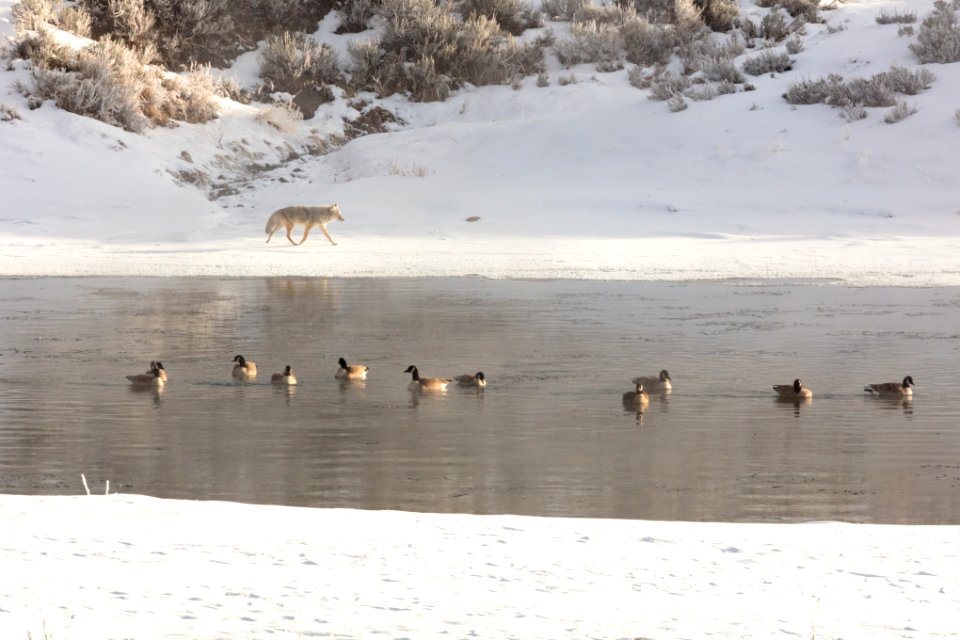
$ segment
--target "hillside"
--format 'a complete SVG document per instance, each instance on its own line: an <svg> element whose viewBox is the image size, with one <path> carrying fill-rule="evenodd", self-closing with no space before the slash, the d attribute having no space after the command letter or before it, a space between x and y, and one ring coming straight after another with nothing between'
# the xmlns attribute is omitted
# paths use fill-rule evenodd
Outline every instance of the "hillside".
<svg viewBox="0 0 960 640"><path fill-rule="evenodd" d="M791 105L782 96L792 84L838 74L845 79L868 78L898 65L914 70L921 65L908 46L917 39L875 19L883 11L913 10L919 21L934 8L930 2L849 2L821 12L825 22L808 24L789 71L748 77L749 87L705 101L687 100L687 109L675 112L629 82L632 65L605 74L589 63L565 67L549 49L544 77L527 76L513 86L463 87L441 102L413 103L399 94L384 98L340 92L309 119L270 125L267 105L221 100L219 117L207 123L152 128L134 133L59 109L49 101L33 111L14 84L28 80L28 65L19 60L0 73L0 104L16 116L0 122L1 243L0 274L253 275L566 277L643 279L740 278L836 278L860 284L960 284L960 260L955 249L960 232L960 125L960 64L924 64L936 77L927 90L902 98L916 113L892 125L884 121L891 108L866 108L866 118L852 121L827 104ZM291 203L339 203L347 221L330 225L336 248L318 234L296 249L279 236L266 246L262 227L271 210ZM328 146L361 111L378 105L401 120L385 131ZM313 37L339 51L370 33L337 35L338 17L330 12ZM257 52L245 53L223 72L244 84L255 82ZM0 29L7 39L14 35L11 0L0 0ZM563 40L570 23L548 22L522 36L527 40L548 29ZM759 19L771 11L745 1L739 13ZM735 58L738 65L759 53L749 48Z"/></svg>

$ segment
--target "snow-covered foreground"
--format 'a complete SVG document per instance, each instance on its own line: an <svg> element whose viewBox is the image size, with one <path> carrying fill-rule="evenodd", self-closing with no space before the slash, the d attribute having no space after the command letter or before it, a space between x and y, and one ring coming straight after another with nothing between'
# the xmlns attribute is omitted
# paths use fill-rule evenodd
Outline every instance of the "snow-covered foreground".
<svg viewBox="0 0 960 640"><path fill-rule="evenodd" d="M140 496L114 495L70 497L0 496L0 638L163 638L368 637L595 638L955 638L960 607L960 527L913 527L819 523L780 525L653 522L330 510L164 500Z"/></svg>

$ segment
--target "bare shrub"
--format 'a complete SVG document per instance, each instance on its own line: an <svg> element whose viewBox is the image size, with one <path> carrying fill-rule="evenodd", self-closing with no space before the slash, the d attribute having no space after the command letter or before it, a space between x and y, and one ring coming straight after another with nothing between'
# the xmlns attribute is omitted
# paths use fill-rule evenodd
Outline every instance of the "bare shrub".
<svg viewBox="0 0 960 640"><path fill-rule="evenodd" d="M473 15L480 16L485 16L495 21L503 31L516 35L522 34L526 29L537 25L537 19L529 5L521 0L462 0L459 9L464 18L468 18Z"/></svg>
<svg viewBox="0 0 960 640"><path fill-rule="evenodd" d="M694 101L708 101L720 95L715 86L707 84L705 85L698 85L690 88L682 94L684 96Z"/></svg>
<svg viewBox="0 0 960 640"><path fill-rule="evenodd" d="M858 102L856 103L852 103L845 105L841 108L841 116L844 117L847 122L855 122L855 121L867 118L867 111L863 104L863 103Z"/></svg>
<svg viewBox="0 0 960 640"><path fill-rule="evenodd" d="M792 104L812 104L823 102L840 108L859 104L865 107L894 106L897 102L895 95L900 92L911 96L928 88L934 79L933 74L924 69L913 72L895 65L887 71L879 73L867 79L859 78L844 82L840 76L832 75L825 79L800 81L791 85L783 96L786 101Z"/></svg>
<svg viewBox="0 0 960 640"><path fill-rule="evenodd" d="M901 37L909 36L913 36L915 32L914 27L910 25L902 25L898 27L898 36Z"/></svg>
<svg viewBox="0 0 960 640"><path fill-rule="evenodd" d="M271 90L295 93L308 86L322 86L328 83L336 83L340 77L339 65L336 53L329 46L319 44L302 32L284 32L267 38L265 46L259 57L261 77Z"/></svg>
<svg viewBox="0 0 960 640"><path fill-rule="evenodd" d="M339 4L334 0L234 0L231 11L233 19L244 40L259 40L269 34L284 31L302 31L310 34L316 31L319 20Z"/></svg>
<svg viewBox="0 0 960 640"><path fill-rule="evenodd" d="M473 15L461 23L450 11L449 5L437 5L431 0L385 0L381 12L383 20L383 33L381 42L367 44L355 43L348 46L352 60L352 84L358 88L372 90L383 96L399 92L409 92L411 98L418 101L441 100L464 83L481 84L503 84L542 69L542 45L539 40L520 45L512 36L503 32L495 21L485 16Z"/></svg>
<svg viewBox="0 0 960 640"><path fill-rule="evenodd" d="M910 106L904 101L898 101L892 110L885 116L884 121L888 124L893 124L901 121L917 112L916 106Z"/></svg>
<svg viewBox="0 0 960 640"><path fill-rule="evenodd" d="M786 39L784 43L785 48L788 54L792 55L796 55L802 52L804 48L804 43L803 39L800 35L794 34L794 35Z"/></svg>
<svg viewBox="0 0 960 640"><path fill-rule="evenodd" d="M22 119L15 107L0 103L0 121L5 122L9 122Z"/></svg>
<svg viewBox="0 0 960 640"><path fill-rule="evenodd" d="M658 24L653 24L643 18L633 14L626 18L620 28L620 33L625 51L626 60L637 65L649 66L668 63L677 40L672 30Z"/></svg>
<svg viewBox="0 0 960 640"><path fill-rule="evenodd" d="M58 18L58 23L60 28L81 37L88 38L92 36L92 23L91 18L87 12L80 7L70 6L62 10Z"/></svg>
<svg viewBox="0 0 960 640"><path fill-rule="evenodd" d="M209 121L216 118L218 114L218 108L216 98L223 90L225 85L222 80L211 75L209 66L200 66L190 71L185 77L173 79L165 79L164 84L169 93L167 101L166 113L171 119L193 123L200 123Z"/></svg>
<svg viewBox="0 0 960 640"><path fill-rule="evenodd" d="M18 58L32 61L34 68L65 68L70 65L75 58L74 52L57 41L53 34L46 30L41 30L34 33L19 37L14 43L9 55Z"/></svg>
<svg viewBox="0 0 960 640"><path fill-rule="evenodd" d="M138 53L142 62L149 63L161 59L156 47L156 20L154 14L145 4L144 0L105 0L102 10L99 14L95 31L106 37L120 41Z"/></svg>
<svg viewBox="0 0 960 640"><path fill-rule="evenodd" d="M337 30L338 33L358 33L364 31L369 28L369 22L376 14L380 4L379 0L338 0L337 7L341 17L340 24Z"/></svg>
<svg viewBox="0 0 960 640"><path fill-rule="evenodd" d="M910 24L916 22L916 13L911 10L905 10L895 9L891 12L888 12L887 9L882 9L875 19L877 23L882 25L891 24Z"/></svg>
<svg viewBox="0 0 960 640"><path fill-rule="evenodd" d="M597 5L587 2L574 13L572 20L574 22L587 22L591 21L599 23L619 25L623 22L626 13L631 12L636 13L631 7L622 7L618 4Z"/></svg>
<svg viewBox="0 0 960 640"><path fill-rule="evenodd" d="M174 119L201 122L216 117L212 79L199 77L184 81L175 76L167 76L159 67L143 64L135 53L123 45L107 39L73 53L71 58L63 60L64 64L55 68L37 67L32 72L31 97L53 100L60 108L135 132L141 131L153 124L167 124Z"/></svg>
<svg viewBox="0 0 960 640"><path fill-rule="evenodd" d="M682 95L676 94L667 100L667 105L669 110L674 113L682 111L688 108L688 106Z"/></svg>
<svg viewBox="0 0 960 640"><path fill-rule="evenodd" d="M830 94L828 81L823 79L809 80L811 79L804 79L790 84L787 90L783 95L784 100L790 104L801 105L817 104L825 101Z"/></svg>
<svg viewBox="0 0 960 640"><path fill-rule="evenodd" d="M955 121L959 126L960 124L960 108L959 108L955 111L954 116Z"/></svg>
<svg viewBox="0 0 960 640"><path fill-rule="evenodd" d="M695 40L701 37L707 29L702 20L702 10L691 0L675 0L674 7L674 28L677 35L681 41L688 42Z"/></svg>
<svg viewBox="0 0 960 640"><path fill-rule="evenodd" d="M542 0L541 5L541 10L553 19L567 21L572 21L574 15L591 0Z"/></svg>
<svg viewBox="0 0 960 640"><path fill-rule="evenodd" d="M768 50L764 50L760 54L747 59L742 65L743 71L751 75L756 76L772 73L781 73L792 69L792 62L789 56L785 53L778 53Z"/></svg>
<svg viewBox="0 0 960 640"><path fill-rule="evenodd" d="M737 69L732 59L728 58L722 58L720 59L712 59L703 61L701 65L701 69L707 79L716 82L727 82L737 84L741 83L745 81L743 74Z"/></svg>
<svg viewBox="0 0 960 640"><path fill-rule="evenodd" d="M33 31L40 30L44 25L56 23L57 11L61 3L57 0L22 0L12 6L12 15L15 21L16 31Z"/></svg>
<svg viewBox="0 0 960 640"><path fill-rule="evenodd" d="M919 68L912 71L904 67L897 65L892 65L890 69L883 74L886 81L894 92L910 95L915 95L929 88L937 77L932 72L925 68Z"/></svg>
<svg viewBox="0 0 960 640"><path fill-rule="evenodd" d="M719 32L725 32L731 29L739 12L739 3L735 0L694 0L695 5L701 9L703 22L712 30Z"/></svg>
<svg viewBox="0 0 960 640"><path fill-rule="evenodd" d="M570 29L570 39L560 40L556 43L554 50L560 62L568 67L580 63L608 63L616 60L620 57L623 46L623 40L619 29L610 24L589 21L573 23Z"/></svg>
<svg viewBox="0 0 960 640"><path fill-rule="evenodd" d="M774 42L779 42L784 40L791 33L791 29L784 16L780 11L772 11L763 17L761 21L760 30L763 37Z"/></svg>
<svg viewBox="0 0 960 640"><path fill-rule="evenodd" d="M282 133L294 133L299 127L303 119L302 113L290 104L282 104L268 106L261 110L256 114L255 119L259 122L270 126Z"/></svg>
<svg viewBox="0 0 960 640"><path fill-rule="evenodd" d="M655 80L651 86L649 99L660 101L668 100L677 95L681 94L689 88L691 83L688 77L665 73Z"/></svg>
<svg viewBox="0 0 960 640"><path fill-rule="evenodd" d="M960 0L938 0L934 5L934 11L923 19L917 34L917 41L909 46L910 50L918 57L921 63L948 63L960 61L960 21L957 17L956 12L960 7Z"/></svg>
<svg viewBox="0 0 960 640"><path fill-rule="evenodd" d="M757 5L765 8L780 7L794 18L800 17L806 22L815 23L821 21L818 11L820 0L757 0Z"/></svg>

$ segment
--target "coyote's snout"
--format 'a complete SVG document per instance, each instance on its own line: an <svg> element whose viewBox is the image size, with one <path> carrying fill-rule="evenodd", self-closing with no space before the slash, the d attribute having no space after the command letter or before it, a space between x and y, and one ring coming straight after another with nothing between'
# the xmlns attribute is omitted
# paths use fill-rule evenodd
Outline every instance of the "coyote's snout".
<svg viewBox="0 0 960 640"><path fill-rule="evenodd" d="M337 244L330 235L326 227L327 223L336 220L343 221L344 219L337 204L332 205L310 206L291 206L282 208L272 213L266 224L265 231L268 236L266 242L268 243L275 232L282 227L286 227L286 236L292 245L297 245L291 235L294 226L300 224L305 225L305 229L299 244L303 244L306 240L312 227L318 225L326 237L333 245Z"/></svg>

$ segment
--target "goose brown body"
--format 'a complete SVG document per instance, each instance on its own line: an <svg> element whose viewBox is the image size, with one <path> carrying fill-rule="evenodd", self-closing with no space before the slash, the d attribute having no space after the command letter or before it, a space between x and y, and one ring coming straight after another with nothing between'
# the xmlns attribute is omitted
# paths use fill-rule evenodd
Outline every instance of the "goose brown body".
<svg viewBox="0 0 960 640"><path fill-rule="evenodd" d="M158 361L151 361L150 366L146 374L152 374L152 369L157 368L160 373L160 377L165 384L168 380L167 373L162 362Z"/></svg>
<svg viewBox="0 0 960 640"><path fill-rule="evenodd" d="M466 374L460 375L454 378L458 386L467 387L485 387L487 383L483 372L478 372L475 374Z"/></svg>
<svg viewBox="0 0 960 640"><path fill-rule="evenodd" d="M237 379L251 379L257 377L257 367L255 362L247 360L241 355L237 355L232 361L236 363L232 371L232 376Z"/></svg>
<svg viewBox="0 0 960 640"><path fill-rule="evenodd" d="M361 364L348 364L342 356L338 362L340 367L335 374L335 379L346 380L361 380L365 379L369 370L368 366Z"/></svg>
<svg viewBox="0 0 960 640"><path fill-rule="evenodd" d="M451 381L450 379L434 377L420 377L417 366L411 365L403 372L412 374L412 380L409 386L410 390L429 390L434 391L445 390L447 386Z"/></svg>
<svg viewBox="0 0 960 640"><path fill-rule="evenodd" d="M134 388L143 389L162 389L165 383L160 374L160 370L155 366L153 366L150 373L127 375L126 378L130 381Z"/></svg>
<svg viewBox="0 0 960 640"><path fill-rule="evenodd" d="M631 381L635 384L642 384L645 390L649 393L667 392L672 390L672 380L668 371L664 369L656 376L643 376L635 378Z"/></svg>
<svg viewBox="0 0 960 640"><path fill-rule="evenodd" d="M869 384L863 391L887 397L895 397L912 396L913 393L912 388L915 384L912 377L908 375L899 383L893 382Z"/></svg>
<svg viewBox="0 0 960 640"><path fill-rule="evenodd" d="M287 365L282 373L273 373L271 377L271 383L279 385L297 385L297 379L290 365Z"/></svg>
<svg viewBox="0 0 960 640"><path fill-rule="evenodd" d="M643 384L635 381L635 390L626 392L622 395L622 402L625 408L634 410L646 406L649 402L649 397L644 388Z"/></svg>
<svg viewBox="0 0 960 640"><path fill-rule="evenodd" d="M786 385L774 385L773 389L778 395L779 399L786 400L810 399L814 396L812 390L804 386L798 378L792 384Z"/></svg>

